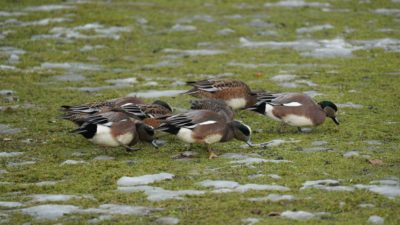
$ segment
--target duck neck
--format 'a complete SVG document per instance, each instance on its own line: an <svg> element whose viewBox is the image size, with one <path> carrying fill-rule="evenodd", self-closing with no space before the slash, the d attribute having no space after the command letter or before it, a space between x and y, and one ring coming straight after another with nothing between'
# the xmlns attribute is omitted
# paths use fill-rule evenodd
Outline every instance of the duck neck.
<svg viewBox="0 0 400 225"><path fill-rule="evenodd" d="M235 137L233 129L234 129L233 125L231 123L227 123L226 127L225 132L221 140L221 142L224 142L232 140Z"/></svg>

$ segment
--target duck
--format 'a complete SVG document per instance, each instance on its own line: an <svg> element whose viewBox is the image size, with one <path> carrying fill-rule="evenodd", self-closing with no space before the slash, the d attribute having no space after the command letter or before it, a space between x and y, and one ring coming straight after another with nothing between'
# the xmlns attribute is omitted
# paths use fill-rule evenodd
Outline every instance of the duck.
<svg viewBox="0 0 400 225"><path fill-rule="evenodd" d="M156 128L162 123L160 122L167 117L168 117L172 115L172 108L169 104L165 102L160 100L156 100L151 104L138 104L128 103L123 105L117 109L114 109L114 111L122 111L127 113L132 116L141 120L146 124Z"/></svg>
<svg viewBox="0 0 400 225"><path fill-rule="evenodd" d="M250 146L255 146L251 141L251 128L247 125L239 121L235 120L228 122L226 122L224 117L215 112L208 110L192 110L187 112L179 114L166 118L165 122L157 129L177 136L177 138L184 142L191 144L198 143L205 144L209 153L209 160L218 157L217 155L211 147L212 144L219 142L226 142L235 139L245 142Z"/></svg>
<svg viewBox="0 0 400 225"><path fill-rule="evenodd" d="M78 128L70 132L73 133L80 134L94 144L106 147L115 147L122 146L129 152L139 150L138 148L131 148L140 141L150 143L156 148L159 148L154 137L154 128L143 123L142 121L127 117L122 114L106 112L102 114L92 116L88 119Z"/></svg>
<svg viewBox="0 0 400 225"><path fill-rule="evenodd" d="M317 103L308 95L301 93L266 93L258 95L258 102L252 107L247 109L264 115L274 120L282 122L291 126L296 126L300 132L302 127L312 127L321 125L327 117L331 118L336 125L340 125L337 116L338 107L332 101L322 101Z"/></svg>
<svg viewBox="0 0 400 225"><path fill-rule="evenodd" d="M236 80L226 79L221 80L209 80L191 81L187 82L188 85L193 86L193 88L183 93L199 98L203 98L220 99L226 102L226 104L234 109L234 110L246 108L254 105L257 101L257 92L252 92L248 85L242 81Z"/></svg>
<svg viewBox="0 0 400 225"><path fill-rule="evenodd" d="M190 109L193 110L208 110L213 111L219 114L224 117L226 122L228 122L234 120L235 113L231 107L227 105L225 101L218 99L198 99L194 100L189 101L191 104Z"/></svg>
<svg viewBox="0 0 400 225"><path fill-rule="evenodd" d="M171 106L167 103L161 100L157 100L150 104L146 104L140 99L136 97L123 97L125 98L116 99L98 103L86 104L81 105L77 106L62 106L64 114L62 118L73 122L79 126L83 124L90 116L95 115L100 113L111 112L126 112L132 117L140 120L144 120L146 124L150 125L154 127L158 125L161 118L171 114L172 110ZM118 117L118 114L115 115Z"/></svg>
<svg viewBox="0 0 400 225"><path fill-rule="evenodd" d="M111 111L116 108L128 104L144 104L143 100L135 96L130 96L126 97L118 98L100 102L96 102L88 103L83 104L74 106L64 105L61 106L61 110L64 114L60 117L71 121L79 126L81 126L89 116L97 113L101 113Z"/></svg>

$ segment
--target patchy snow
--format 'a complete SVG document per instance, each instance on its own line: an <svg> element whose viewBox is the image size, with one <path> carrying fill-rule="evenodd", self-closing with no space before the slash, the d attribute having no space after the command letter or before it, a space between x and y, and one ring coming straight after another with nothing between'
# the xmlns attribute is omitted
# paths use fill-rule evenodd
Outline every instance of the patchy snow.
<svg viewBox="0 0 400 225"><path fill-rule="evenodd" d="M44 62L46 63L42 63L40 67L43 69L62 69L76 71L97 71L102 69L102 66L94 64L90 64L73 62L58 63Z"/></svg>
<svg viewBox="0 0 400 225"><path fill-rule="evenodd" d="M205 15L194 15L192 16L179 19L177 22L182 23L191 23L195 21L207 22L209 23L214 22L214 18L212 16L204 14Z"/></svg>
<svg viewBox="0 0 400 225"><path fill-rule="evenodd" d="M129 77L131 78L126 78L114 79L106 80L107 83L112 83L113 85L120 86L129 86L133 84L137 83L137 78L135 77Z"/></svg>
<svg viewBox="0 0 400 225"><path fill-rule="evenodd" d="M14 12L0 11L0 17L10 17L19 16L26 15L26 13L20 12Z"/></svg>
<svg viewBox="0 0 400 225"><path fill-rule="evenodd" d="M90 39L107 38L111 38L115 40L119 40L121 33L131 32L131 27L117 27L113 26L107 27L101 24L97 23L90 23L92 24L87 24L75 27L69 28L71 27L55 27L50 30L50 34L44 34L36 35L32 36L31 40L50 39L59 39L67 41L71 41L74 39ZM93 30L95 34L84 34L80 31L87 31L89 30Z"/></svg>
<svg viewBox="0 0 400 225"><path fill-rule="evenodd" d="M355 189L354 187L348 186L341 186L339 182L339 181L331 179L324 179L326 180L321 180L307 181L303 183L303 187L300 188L300 190L308 189L310 188L314 188L323 190L328 191L354 191Z"/></svg>
<svg viewBox="0 0 400 225"><path fill-rule="evenodd" d="M370 223L377 224L384 224L384 218L376 215L372 215L374 216L370 216L368 219L369 224Z"/></svg>
<svg viewBox="0 0 400 225"><path fill-rule="evenodd" d="M36 161L22 161L20 162L9 162L8 161L7 166L14 167L22 166L31 165L36 163Z"/></svg>
<svg viewBox="0 0 400 225"><path fill-rule="evenodd" d="M196 27L191 25L186 25L176 24L169 30L172 32L190 31L196 31L197 29Z"/></svg>
<svg viewBox="0 0 400 225"><path fill-rule="evenodd" d="M168 49L163 49L162 52L169 53L175 53L180 55L181 56L204 56L217 55L225 53L226 52L222 50L208 49L200 49L186 50L172 49L166 48Z"/></svg>
<svg viewBox="0 0 400 225"><path fill-rule="evenodd" d="M41 181L34 184L37 186L50 186L55 185L59 182L57 181Z"/></svg>
<svg viewBox="0 0 400 225"><path fill-rule="evenodd" d="M261 220L257 218L246 218L241 220L245 225L253 225L259 222Z"/></svg>
<svg viewBox="0 0 400 225"><path fill-rule="evenodd" d="M274 147L278 146L282 144L289 143L296 143L301 141L299 140L290 139L288 140L279 139L276 139L263 143L260 144L261 147Z"/></svg>
<svg viewBox="0 0 400 225"><path fill-rule="evenodd" d="M85 164L86 162L82 160L67 160L63 162L62 161L61 165L74 165L81 164Z"/></svg>
<svg viewBox="0 0 400 225"><path fill-rule="evenodd" d="M373 208L376 206L374 204L366 203L362 203L358 205L360 208Z"/></svg>
<svg viewBox="0 0 400 225"><path fill-rule="evenodd" d="M306 220L314 218L317 216L329 214L325 212L320 212L314 213L303 211L285 211L281 213L281 216L289 219L298 220Z"/></svg>
<svg viewBox="0 0 400 225"><path fill-rule="evenodd" d="M0 157L14 157L19 156L23 154L23 152L0 152Z"/></svg>
<svg viewBox="0 0 400 225"><path fill-rule="evenodd" d="M220 192L228 192L232 191L241 192L245 192L251 190L268 190L285 191L289 191L290 189L286 187L278 185L257 184L245 184L241 185L238 183L233 181L215 180L206 180L204 181L198 183L198 184L205 187L213 187L218 190L223 190Z"/></svg>
<svg viewBox="0 0 400 225"><path fill-rule="evenodd" d="M40 12L46 12L58 10L74 9L76 7L69 5L58 5L52 4L54 5L46 5L34 6L25 8L25 11Z"/></svg>
<svg viewBox="0 0 400 225"><path fill-rule="evenodd" d="M69 214L74 213L79 211L79 207L71 205L63 205L49 204L47 205L39 205L27 208L21 209L21 213L27 214L37 219L40 219L55 220L65 215L65 214Z"/></svg>
<svg viewBox="0 0 400 225"><path fill-rule="evenodd" d="M290 195L271 194L270 194L268 196L255 198L250 198L247 200L256 202L263 201L270 201L274 202L285 201L292 201L296 199L294 196Z"/></svg>
<svg viewBox="0 0 400 225"><path fill-rule="evenodd" d="M216 32L216 33L220 35L225 35L223 36L228 35L236 32L235 31L235 30L228 28L223 28L225 29L221 29Z"/></svg>
<svg viewBox="0 0 400 225"><path fill-rule="evenodd" d="M55 194L34 194L32 195L27 196L33 199L32 200L32 201L37 202L57 201L68 201L72 199L91 198L93 198L93 196L89 195L85 195L81 196L75 195Z"/></svg>
<svg viewBox="0 0 400 225"><path fill-rule="evenodd" d="M310 148L302 148L302 151L305 152L329 152L333 150L331 148L319 147L312 147Z"/></svg>
<svg viewBox="0 0 400 225"><path fill-rule="evenodd" d="M388 15L400 15L400 9L390 8L380 8L378 9L372 10L370 11L377 14Z"/></svg>
<svg viewBox="0 0 400 225"><path fill-rule="evenodd" d="M27 208L21 209L20 211L25 214L27 214L37 219L55 220L67 214L76 213L92 213L110 215L146 215L153 212L163 210L160 208L156 208L140 206L123 205L111 204L105 204L101 205L97 208L82 209L79 207L72 205L65 205L49 204L44 205L39 205Z"/></svg>
<svg viewBox="0 0 400 225"><path fill-rule="evenodd" d="M157 63L151 64L149 64L143 65L143 68L150 69L156 68L169 67L177 67L182 65L182 63L181 62L177 62L166 60L162 61L161 61Z"/></svg>
<svg viewBox="0 0 400 225"><path fill-rule="evenodd" d="M179 223L181 221L177 218L173 217L161 217L157 219L156 218L155 222L162 225L174 225Z"/></svg>
<svg viewBox="0 0 400 225"><path fill-rule="evenodd" d="M330 40L300 40L284 42L270 41L251 41L246 39L242 37L240 41L242 47L246 47L255 48L259 47L280 48L291 48L295 50L300 51L302 55L320 58L321 57L342 57L351 56L352 51L360 49L360 47L355 47L348 43L342 38L338 38Z"/></svg>
<svg viewBox="0 0 400 225"><path fill-rule="evenodd" d="M163 91L157 90L148 90L150 91L137 92L131 93L127 96L135 96L143 98L151 98L166 97L170 97L178 95L186 91L184 90L161 90Z"/></svg>
<svg viewBox="0 0 400 225"><path fill-rule="evenodd" d="M167 200L171 199L182 200L184 195L202 195L206 193L204 191L194 190L166 190L162 188L158 187L148 186L119 186L117 190L120 192L128 193L131 192L144 192L147 196L147 200L152 201L160 201Z"/></svg>
<svg viewBox="0 0 400 225"><path fill-rule="evenodd" d="M92 159L96 161L96 160L99 161L105 161L114 160L115 158L110 156L104 155L99 155L101 156L97 156L94 158Z"/></svg>
<svg viewBox="0 0 400 225"><path fill-rule="evenodd" d="M59 23L66 22L70 22L73 20L69 18L57 17L59 18L48 18L32 21L24 22L20 22L19 26L46 26L52 23Z"/></svg>
<svg viewBox="0 0 400 225"><path fill-rule="evenodd" d="M310 2L302 0L281 0L281 1L274 3L265 3L264 6L267 7L285 7L290 8L309 7L319 7L317 8L326 7L330 7L330 3Z"/></svg>
<svg viewBox="0 0 400 225"><path fill-rule="evenodd" d="M17 207L21 207L25 205L24 204L19 202L12 202L0 201L0 207L13 208Z"/></svg>
<svg viewBox="0 0 400 225"><path fill-rule="evenodd" d="M285 160L274 160L270 159L254 158L248 157L250 158L247 158L239 160L231 161L232 164L243 164L248 165L262 163L290 163L293 161Z"/></svg>
<svg viewBox="0 0 400 225"><path fill-rule="evenodd" d="M282 177L276 174L268 174L267 176L273 179L278 179L276 180L281 179L282 179Z"/></svg>
<svg viewBox="0 0 400 225"><path fill-rule="evenodd" d="M357 104L355 104L351 102L346 102L348 103L337 103L336 105L340 108L350 108L359 109L363 108L363 105Z"/></svg>
<svg viewBox="0 0 400 225"><path fill-rule="evenodd" d="M123 205L113 204L105 204L101 205L97 208L91 208L85 209L80 212L85 213L97 213L102 214L121 215L147 215L150 213L164 210L161 208L156 208L140 206Z"/></svg>
<svg viewBox="0 0 400 225"><path fill-rule="evenodd" d="M358 151L347 151L349 152L345 152L343 155L343 157L348 158L356 156L359 156L360 155Z"/></svg>
<svg viewBox="0 0 400 225"><path fill-rule="evenodd" d="M322 25L318 25L310 27L298 28L296 31L298 34L309 33L325 30L329 29L333 29L334 27L330 24L324 24Z"/></svg>
<svg viewBox="0 0 400 225"><path fill-rule="evenodd" d="M365 189L375 193L380 194L387 197L391 199L395 199L396 197L400 196L400 183L398 179L384 179L386 180L372 181L370 185L359 184L353 185L358 189Z"/></svg>
<svg viewBox="0 0 400 225"><path fill-rule="evenodd" d="M228 188L232 189L238 187L240 183L232 181L216 180L205 180L199 183L199 185L206 187L213 187L218 189L223 188Z"/></svg>
<svg viewBox="0 0 400 225"><path fill-rule="evenodd" d="M154 174L141 176L135 177L129 177L125 176L121 178L117 181L117 185L120 186L127 186L142 185L149 184L160 181L165 180L170 180L175 176L174 174L166 173L160 173L158 174Z"/></svg>
<svg viewBox="0 0 400 225"><path fill-rule="evenodd" d="M105 46L103 45L84 45L81 49L80 47L80 51L85 52L94 50L99 49L105 48Z"/></svg>

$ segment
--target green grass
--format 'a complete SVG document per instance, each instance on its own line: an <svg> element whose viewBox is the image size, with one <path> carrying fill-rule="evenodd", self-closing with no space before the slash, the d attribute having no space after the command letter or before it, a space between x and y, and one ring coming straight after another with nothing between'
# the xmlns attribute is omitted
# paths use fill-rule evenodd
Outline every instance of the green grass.
<svg viewBox="0 0 400 225"><path fill-rule="evenodd" d="M356 1L329 1L332 9L349 9L349 12L323 12L320 8L312 7L294 9L277 7L267 8L259 1L247 1L249 8L236 8L240 1L166 1L158 0L141 4L129 1L99 2L72 4L76 8L46 12L32 12L16 17L0 17L0 24L11 18L27 21L70 16L73 21L39 26L1 25L1 30L14 30L1 41L0 47L11 46L26 50L16 67L20 70L0 70L0 89L12 89L20 99L17 103L0 99L1 106L29 103L34 104L33 108L0 112L0 123L24 129L18 134L0 134L0 151L23 151L22 157L0 158L1 168L9 172L1 175L1 181L15 183L0 185L0 201L25 201L27 206L40 205L31 201L26 195L47 193L58 194L92 194L96 199L77 199L58 203L75 205L83 208L97 207L101 204L122 204L161 207L163 211L144 216L116 216L99 224L154 224L154 220L161 216L173 216L179 218L181 224L243 224L242 219L253 217L260 219L260 224L364 224L372 214L385 217L385 224L397 224L400 219L398 213L400 206L399 198L392 199L364 190L349 192L328 192L315 189L300 190L304 181L330 178L340 180L342 185L367 184L371 181L400 175L399 139L400 123L398 108L399 98L399 53L387 51L378 48L354 51L352 57L319 58L305 57L294 49L240 48L239 37L245 37L253 41L292 41L297 39L296 29L329 23L335 28L304 35L310 39L332 39L341 37L348 41L400 37L397 16L375 14L370 11L379 8L400 8L400 4L389 1L372 1L363 5ZM313 90L323 93L317 100L330 100L336 103L352 102L363 105L362 109L339 108L340 127L329 120L309 134L297 133L295 128L287 128L285 133L278 133L279 123L243 110L236 115L253 128L264 131L253 135L254 142L262 142L274 139L294 139L300 141L266 149L249 148L242 149L237 141L216 145L219 154L231 152L244 153L257 153L266 159L282 158L294 162L277 164L267 163L235 167L226 159L208 160L206 151L197 146L199 156L189 162L170 159L185 149L185 145L172 136L162 136L168 143L158 150L143 144L140 151L128 155L122 148L109 149L107 155L114 157L113 161L92 161L94 157L104 154L103 150L79 136L68 133L74 126L70 123L59 119L59 107L64 104L71 105L120 97L132 92L153 89L186 89L190 87L171 87L172 81L197 79L193 75L232 73L234 79L243 80L256 90L260 89L278 92L291 91L299 92ZM169 171L177 176L173 180L152 184L170 190L194 189L209 190L196 184L207 179L230 180L242 183L275 184L287 186L292 190L284 193L293 195L298 199L291 202L249 202L247 198L264 196L275 191L251 191L243 193L208 194L187 197L183 200L148 201L144 193L116 193L118 179L123 176L138 176ZM54 39L32 40L32 35L49 34L53 27L75 27L94 22L107 26L130 27L133 31L121 34L119 41L109 38L87 39L76 39L69 42ZM61 63L74 62L102 65L101 71L78 71L88 79L82 81L56 81L51 77L65 74L64 69L50 70L33 69L45 62ZM107 79L137 77L139 82L132 87L109 89L94 93L85 93L65 87L94 87L108 85ZM184 49L225 49L225 54L210 56L192 56L174 59L164 58L169 54L159 50L166 48ZM293 89L284 89L269 79L276 74L293 74L316 83L315 88L302 85ZM268 213L296 210L331 213L320 218L303 221L294 221L278 217L269 217ZM205 14L212 16L215 21L210 23L196 20L189 24L198 27L196 32L168 32L179 19ZM62 1L0 1L0 11L21 11L27 6L50 4L67 4ZM66 216L56 221L33 221L33 224L84 224L97 214L75 214ZM2 212L10 215L5 223L22 224L33 219L29 216L3 208ZM306 153L298 150L309 147L316 140L327 141L331 152ZM160 97L175 107L185 108L189 106L190 96ZM383 165L371 165L363 156L344 158L343 153L356 150L372 159L382 159ZM274 63L279 64L271 67L246 68L226 65L232 61L251 64ZM181 62L182 66L172 67L146 68L142 65L157 63L164 60ZM35 160L36 164L18 167L8 167L7 162ZM259 28L248 25L255 18L271 23L271 27ZM252 180L247 176L255 173L280 175L283 179L275 180L267 176ZM66 159L85 160L86 164L60 166ZM104 45L105 48L84 52L78 50L85 45ZM33 183L48 180L61 181L52 186L37 186ZM235 33L225 36L217 35L217 31L224 28L234 29ZM276 30L277 36L261 36L256 31ZM146 79L157 80L159 87L145 87ZM287 67L282 64L316 64L311 67ZM0 54L0 64L6 66L9 56ZM360 203L373 203L375 208L359 208ZM374 146L367 144L367 140L379 140L383 144ZM144 27L135 21L144 17L148 22ZM201 42L212 42L212 47L198 47ZM230 20L226 16L240 14L243 18ZM72 156L73 152L83 152L84 156ZM378 32L384 28L391 28L392 32ZM81 32L90 36L94 31ZM22 143L29 138L33 143ZM136 160L132 165L126 160Z"/></svg>

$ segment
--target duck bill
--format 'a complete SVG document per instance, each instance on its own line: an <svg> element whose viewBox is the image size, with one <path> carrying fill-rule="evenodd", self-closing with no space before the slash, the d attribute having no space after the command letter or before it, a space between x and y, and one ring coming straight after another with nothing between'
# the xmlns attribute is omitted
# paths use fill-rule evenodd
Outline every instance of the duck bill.
<svg viewBox="0 0 400 225"><path fill-rule="evenodd" d="M256 145L252 143L252 141L250 139L246 141L246 145L247 144L251 147L255 147Z"/></svg>
<svg viewBox="0 0 400 225"><path fill-rule="evenodd" d="M157 150L159 147L158 143L157 145L157 141L155 138L151 143Z"/></svg>
<svg viewBox="0 0 400 225"><path fill-rule="evenodd" d="M340 124L338 119L336 118L338 117L333 117L332 119L336 125L339 125Z"/></svg>

